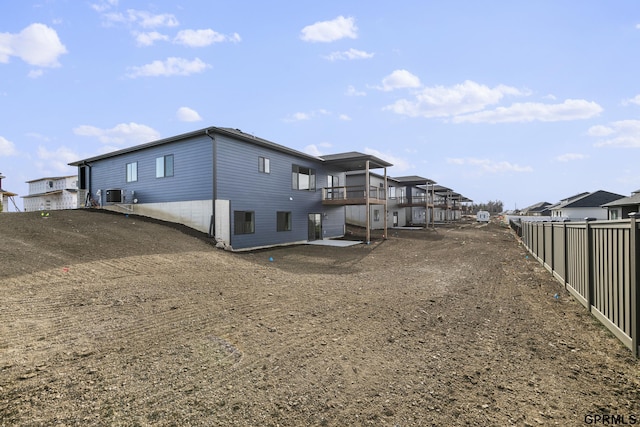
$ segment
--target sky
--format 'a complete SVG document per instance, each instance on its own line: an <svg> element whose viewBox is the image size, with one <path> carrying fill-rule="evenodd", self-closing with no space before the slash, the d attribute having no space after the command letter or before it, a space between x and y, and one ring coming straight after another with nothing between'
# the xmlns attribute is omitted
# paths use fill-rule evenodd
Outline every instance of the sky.
<svg viewBox="0 0 640 427"><path fill-rule="evenodd" d="M633 0L547 0L437 1L325 0L318 2L279 0L151 0L4 0L0 6L0 164L4 190L20 194L15 199L20 209L28 190L28 180L77 174L68 163L108 152L212 126L235 128L309 154L322 155L353 151L374 155L391 163L390 176L416 175L428 178L478 203L501 200L505 209L520 209L543 201L554 203L578 193L603 190L627 196L640 188L640 2Z"/></svg>

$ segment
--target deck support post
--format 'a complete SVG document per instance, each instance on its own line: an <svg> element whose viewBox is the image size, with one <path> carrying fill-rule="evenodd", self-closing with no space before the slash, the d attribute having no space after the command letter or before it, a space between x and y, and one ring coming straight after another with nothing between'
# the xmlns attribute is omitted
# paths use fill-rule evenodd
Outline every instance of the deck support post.
<svg viewBox="0 0 640 427"><path fill-rule="evenodd" d="M365 194L366 216L366 244L370 244L370 215L371 217L369 196L370 190L370 161L366 159L365 183Z"/></svg>
<svg viewBox="0 0 640 427"><path fill-rule="evenodd" d="M383 239L385 240L387 239L388 231L388 210L387 212L388 204L387 196L388 194L388 186L387 173L387 169L385 166L384 171L384 211L384 232Z"/></svg>

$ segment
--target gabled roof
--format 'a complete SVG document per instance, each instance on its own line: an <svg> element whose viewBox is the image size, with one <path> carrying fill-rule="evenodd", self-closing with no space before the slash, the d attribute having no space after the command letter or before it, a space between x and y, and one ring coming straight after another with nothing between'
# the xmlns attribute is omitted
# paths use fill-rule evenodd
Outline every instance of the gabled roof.
<svg viewBox="0 0 640 427"><path fill-rule="evenodd" d="M558 202L549 206L549 209L558 209L577 199L585 196L589 194L589 192L584 192L562 199Z"/></svg>
<svg viewBox="0 0 640 427"><path fill-rule="evenodd" d="M596 207L600 207L605 204L625 197L622 195L601 190L600 190L586 194L580 197L574 198L570 201L558 207L554 206L553 209L564 208L575 208Z"/></svg>
<svg viewBox="0 0 640 427"><path fill-rule="evenodd" d="M520 210L522 211L520 212L542 212L549 209L551 205L551 203L545 201L543 202L539 202Z"/></svg>
<svg viewBox="0 0 640 427"><path fill-rule="evenodd" d="M230 136L249 143L265 147L299 157L317 161L322 161L319 157L313 156L255 136L245 133L238 129L215 127L209 127L198 130L146 143L81 160L70 163L68 164L72 166L78 166L83 164L134 152L161 145L177 142L191 138L206 135L212 137L216 135Z"/></svg>
<svg viewBox="0 0 640 427"><path fill-rule="evenodd" d="M60 180L70 178L77 178L77 175L66 175L68 176L49 177L45 177L32 180L28 181L25 182L27 183L31 183L40 181L51 180Z"/></svg>
<svg viewBox="0 0 640 427"><path fill-rule="evenodd" d="M191 138L206 135L213 138L217 135L229 136L242 141L306 159L322 162L344 168L344 170L364 170L366 167L366 161L369 160L369 164L371 169L394 166L391 164L374 156L356 152L352 152L342 153L318 157L310 155L244 132L238 129L218 127L209 127L195 131L138 145L120 150L69 163L72 166L79 166L83 164L118 156L165 144L177 142Z"/></svg>
<svg viewBox="0 0 640 427"><path fill-rule="evenodd" d="M624 197L602 205L604 207L629 206L633 206L640 205L640 192L634 192L630 197Z"/></svg>

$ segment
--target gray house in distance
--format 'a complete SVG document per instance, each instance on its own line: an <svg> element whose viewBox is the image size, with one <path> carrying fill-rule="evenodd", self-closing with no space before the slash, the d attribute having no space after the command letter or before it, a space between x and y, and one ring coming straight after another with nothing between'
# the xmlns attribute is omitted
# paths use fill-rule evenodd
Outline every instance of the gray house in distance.
<svg viewBox="0 0 640 427"><path fill-rule="evenodd" d="M635 191L628 197L624 197L602 205L602 207L608 209L608 219L613 220L629 218L630 213L640 212L640 189Z"/></svg>
<svg viewBox="0 0 640 427"><path fill-rule="evenodd" d="M344 191L346 171L385 168L392 165L373 156L354 152L322 157L312 156L231 128L210 127L199 130L70 163L78 168L78 201L81 206L94 207L135 214L183 224L215 237L236 250L248 249L339 237L345 234L345 204L364 203L364 186L355 201Z"/></svg>

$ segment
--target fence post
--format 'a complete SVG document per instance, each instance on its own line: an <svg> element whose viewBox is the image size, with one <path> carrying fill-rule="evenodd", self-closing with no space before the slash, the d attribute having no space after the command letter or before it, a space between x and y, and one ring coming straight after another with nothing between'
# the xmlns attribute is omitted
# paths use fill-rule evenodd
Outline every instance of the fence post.
<svg viewBox="0 0 640 427"><path fill-rule="evenodd" d="M593 247L592 229L590 222L595 220L595 218L586 217L585 219L586 247L585 261L586 265L586 277L587 283L585 288L587 292L586 298L589 305L588 309L591 313L594 300L594 276L593 271L594 267L594 263L592 251Z"/></svg>
<svg viewBox="0 0 640 427"><path fill-rule="evenodd" d="M564 286L565 290L567 290L568 276L568 258L567 229L567 225L568 219L563 219L562 223L563 227L563 252L564 274L564 278L563 276Z"/></svg>
<svg viewBox="0 0 640 427"><path fill-rule="evenodd" d="M631 288L630 292L631 302L631 328L632 350L635 357L640 357L640 317L637 313L640 306L640 291L638 287L640 283L639 258L640 258L638 253L639 247L637 227L637 219L640 215L637 211L636 213L629 213L630 223L630 270Z"/></svg>

